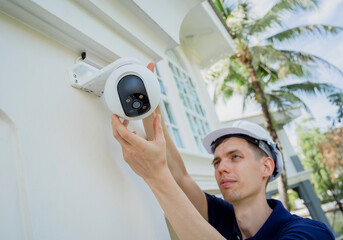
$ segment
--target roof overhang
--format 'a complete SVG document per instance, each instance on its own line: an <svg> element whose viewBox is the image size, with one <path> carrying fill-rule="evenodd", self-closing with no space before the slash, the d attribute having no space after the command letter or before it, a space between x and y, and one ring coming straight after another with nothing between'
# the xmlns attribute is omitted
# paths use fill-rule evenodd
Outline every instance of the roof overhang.
<svg viewBox="0 0 343 240"><path fill-rule="evenodd" d="M0 1L0 11L18 20L39 32L47 36L80 53L84 51L101 65L105 65L121 57L134 56L143 61L153 60L157 62L164 57L164 52L179 45L180 38L179 34L182 22L190 10L205 0L172 0L174 1L162 0L158 1L152 0L119 0L113 1L91 0L59 1L47 1L33 0L29 1L15 0L10 1Z"/></svg>
<svg viewBox="0 0 343 240"><path fill-rule="evenodd" d="M199 4L189 11L182 23L180 31L180 38L181 46L190 60L202 67L208 67L217 61L234 53L235 49L233 42L227 30L209 3L207 1Z"/></svg>

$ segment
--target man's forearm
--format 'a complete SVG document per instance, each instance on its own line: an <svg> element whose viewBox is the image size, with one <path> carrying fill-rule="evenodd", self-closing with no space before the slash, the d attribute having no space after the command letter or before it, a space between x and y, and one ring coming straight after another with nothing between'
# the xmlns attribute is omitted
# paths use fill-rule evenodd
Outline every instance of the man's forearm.
<svg viewBox="0 0 343 240"><path fill-rule="evenodd" d="M162 117L162 126L167 148L167 158L168 166L174 178L179 185L183 177L188 174L187 172L181 156L178 151L169 133L166 125ZM153 114L144 119L143 118L143 122L147 137L148 140L152 140L154 135L153 130L152 124L151 124L156 114L160 114L162 116L160 106L158 106Z"/></svg>
<svg viewBox="0 0 343 240"><path fill-rule="evenodd" d="M200 188L192 178L188 174L184 164L181 156L172 139L170 135L163 119L162 120L162 125L163 133L165 138L166 146L166 154L168 167L170 171L176 182L192 203L195 207L206 220L208 220L207 207L207 201L205 195ZM162 117L160 107L158 107L153 114L152 114L147 118L143 120L144 125L148 139L148 140L152 140L154 137L154 131L152 125L152 123L155 115L159 113Z"/></svg>
<svg viewBox="0 0 343 240"><path fill-rule="evenodd" d="M167 168L163 173L156 175L157 178L145 180L159 202L167 217L180 239L225 239L203 218L181 189L177 184L172 176L170 171Z"/></svg>

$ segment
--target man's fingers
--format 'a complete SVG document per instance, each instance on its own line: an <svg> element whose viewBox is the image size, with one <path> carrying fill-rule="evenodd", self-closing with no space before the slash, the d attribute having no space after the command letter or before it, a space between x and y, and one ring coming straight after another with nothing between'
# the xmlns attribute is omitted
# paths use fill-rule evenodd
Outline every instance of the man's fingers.
<svg viewBox="0 0 343 240"><path fill-rule="evenodd" d="M150 62L147 67L150 71L154 72L155 64L156 63Z"/></svg>
<svg viewBox="0 0 343 240"><path fill-rule="evenodd" d="M130 121L125 119L123 122L123 124L126 128L128 126L129 122Z"/></svg>
<svg viewBox="0 0 343 240"><path fill-rule="evenodd" d="M154 127L154 140L159 141L164 141L164 137L163 132L161 121L161 116L160 114L156 114L156 116L155 116L153 125Z"/></svg>
<svg viewBox="0 0 343 240"><path fill-rule="evenodd" d="M125 147L129 146L129 143L124 140L119 134L117 130L114 125L114 119L112 116L112 130L114 138L123 146L121 147Z"/></svg>
<svg viewBox="0 0 343 240"><path fill-rule="evenodd" d="M141 145L145 143L145 140L129 131L126 126L122 123L117 115L113 115L112 118L112 125L116 130L120 137L131 145L136 146L137 146Z"/></svg>

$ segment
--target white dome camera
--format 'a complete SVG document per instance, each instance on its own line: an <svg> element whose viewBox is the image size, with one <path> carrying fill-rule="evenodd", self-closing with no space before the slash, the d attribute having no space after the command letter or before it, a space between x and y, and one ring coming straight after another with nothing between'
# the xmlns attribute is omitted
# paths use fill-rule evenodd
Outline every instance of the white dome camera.
<svg viewBox="0 0 343 240"><path fill-rule="evenodd" d="M84 62L78 63L70 70L72 86L93 94L99 96L107 106L111 112L127 120L136 120L145 118L153 112L159 103L160 99L160 86L156 77L155 74L145 67L139 64L138 60L134 58L122 58L100 70L97 69Z"/></svg>

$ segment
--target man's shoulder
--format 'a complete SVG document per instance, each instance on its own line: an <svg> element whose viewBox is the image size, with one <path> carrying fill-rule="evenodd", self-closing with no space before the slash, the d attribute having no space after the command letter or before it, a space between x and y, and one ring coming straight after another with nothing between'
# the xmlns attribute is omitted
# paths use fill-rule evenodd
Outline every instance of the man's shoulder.
<svg viewBox="0 0 343 240"><path fill-rule="evenodd" d="M334 237L331 232L325 224L321 222L307 218L303 218L296 215L292 215L287 224L284 225L280 233L280 239L330 239L334 240Z"/></svg>
<svg viewBox="0 0 343 240"><path fill-rule="evenodd" d="M267 199L268 203L273 210L271 215L265 224L260 231L259 239L272 239L293 240L297 239L302 240L315 240L330 239L335 240L331 232L325 224L318 221L307 218L303 218L297 215L292 214L284 208L281 202L277 200L271 199Z"/></svg>
<svg viewBox="0 0 343 240"><path fill-rule="evenodd" d="M208 219L210 224L220 233L226 238L230 240L234 233L235 234L239 232L239 230L236 223L234 211L232 205L223 199L216 197L216 196L205 193L206 195L208 207Z"/></svg>
<svg viewBox="0 0 343 240"><path fill-rule="evenodd" d="M208 204L212 204L217 205L221 207L229 207L230 209L234 209L233 208L232 204L231 204L223 199L215 196L216 195L212 195L205 192L205 194Z"/></svg>

